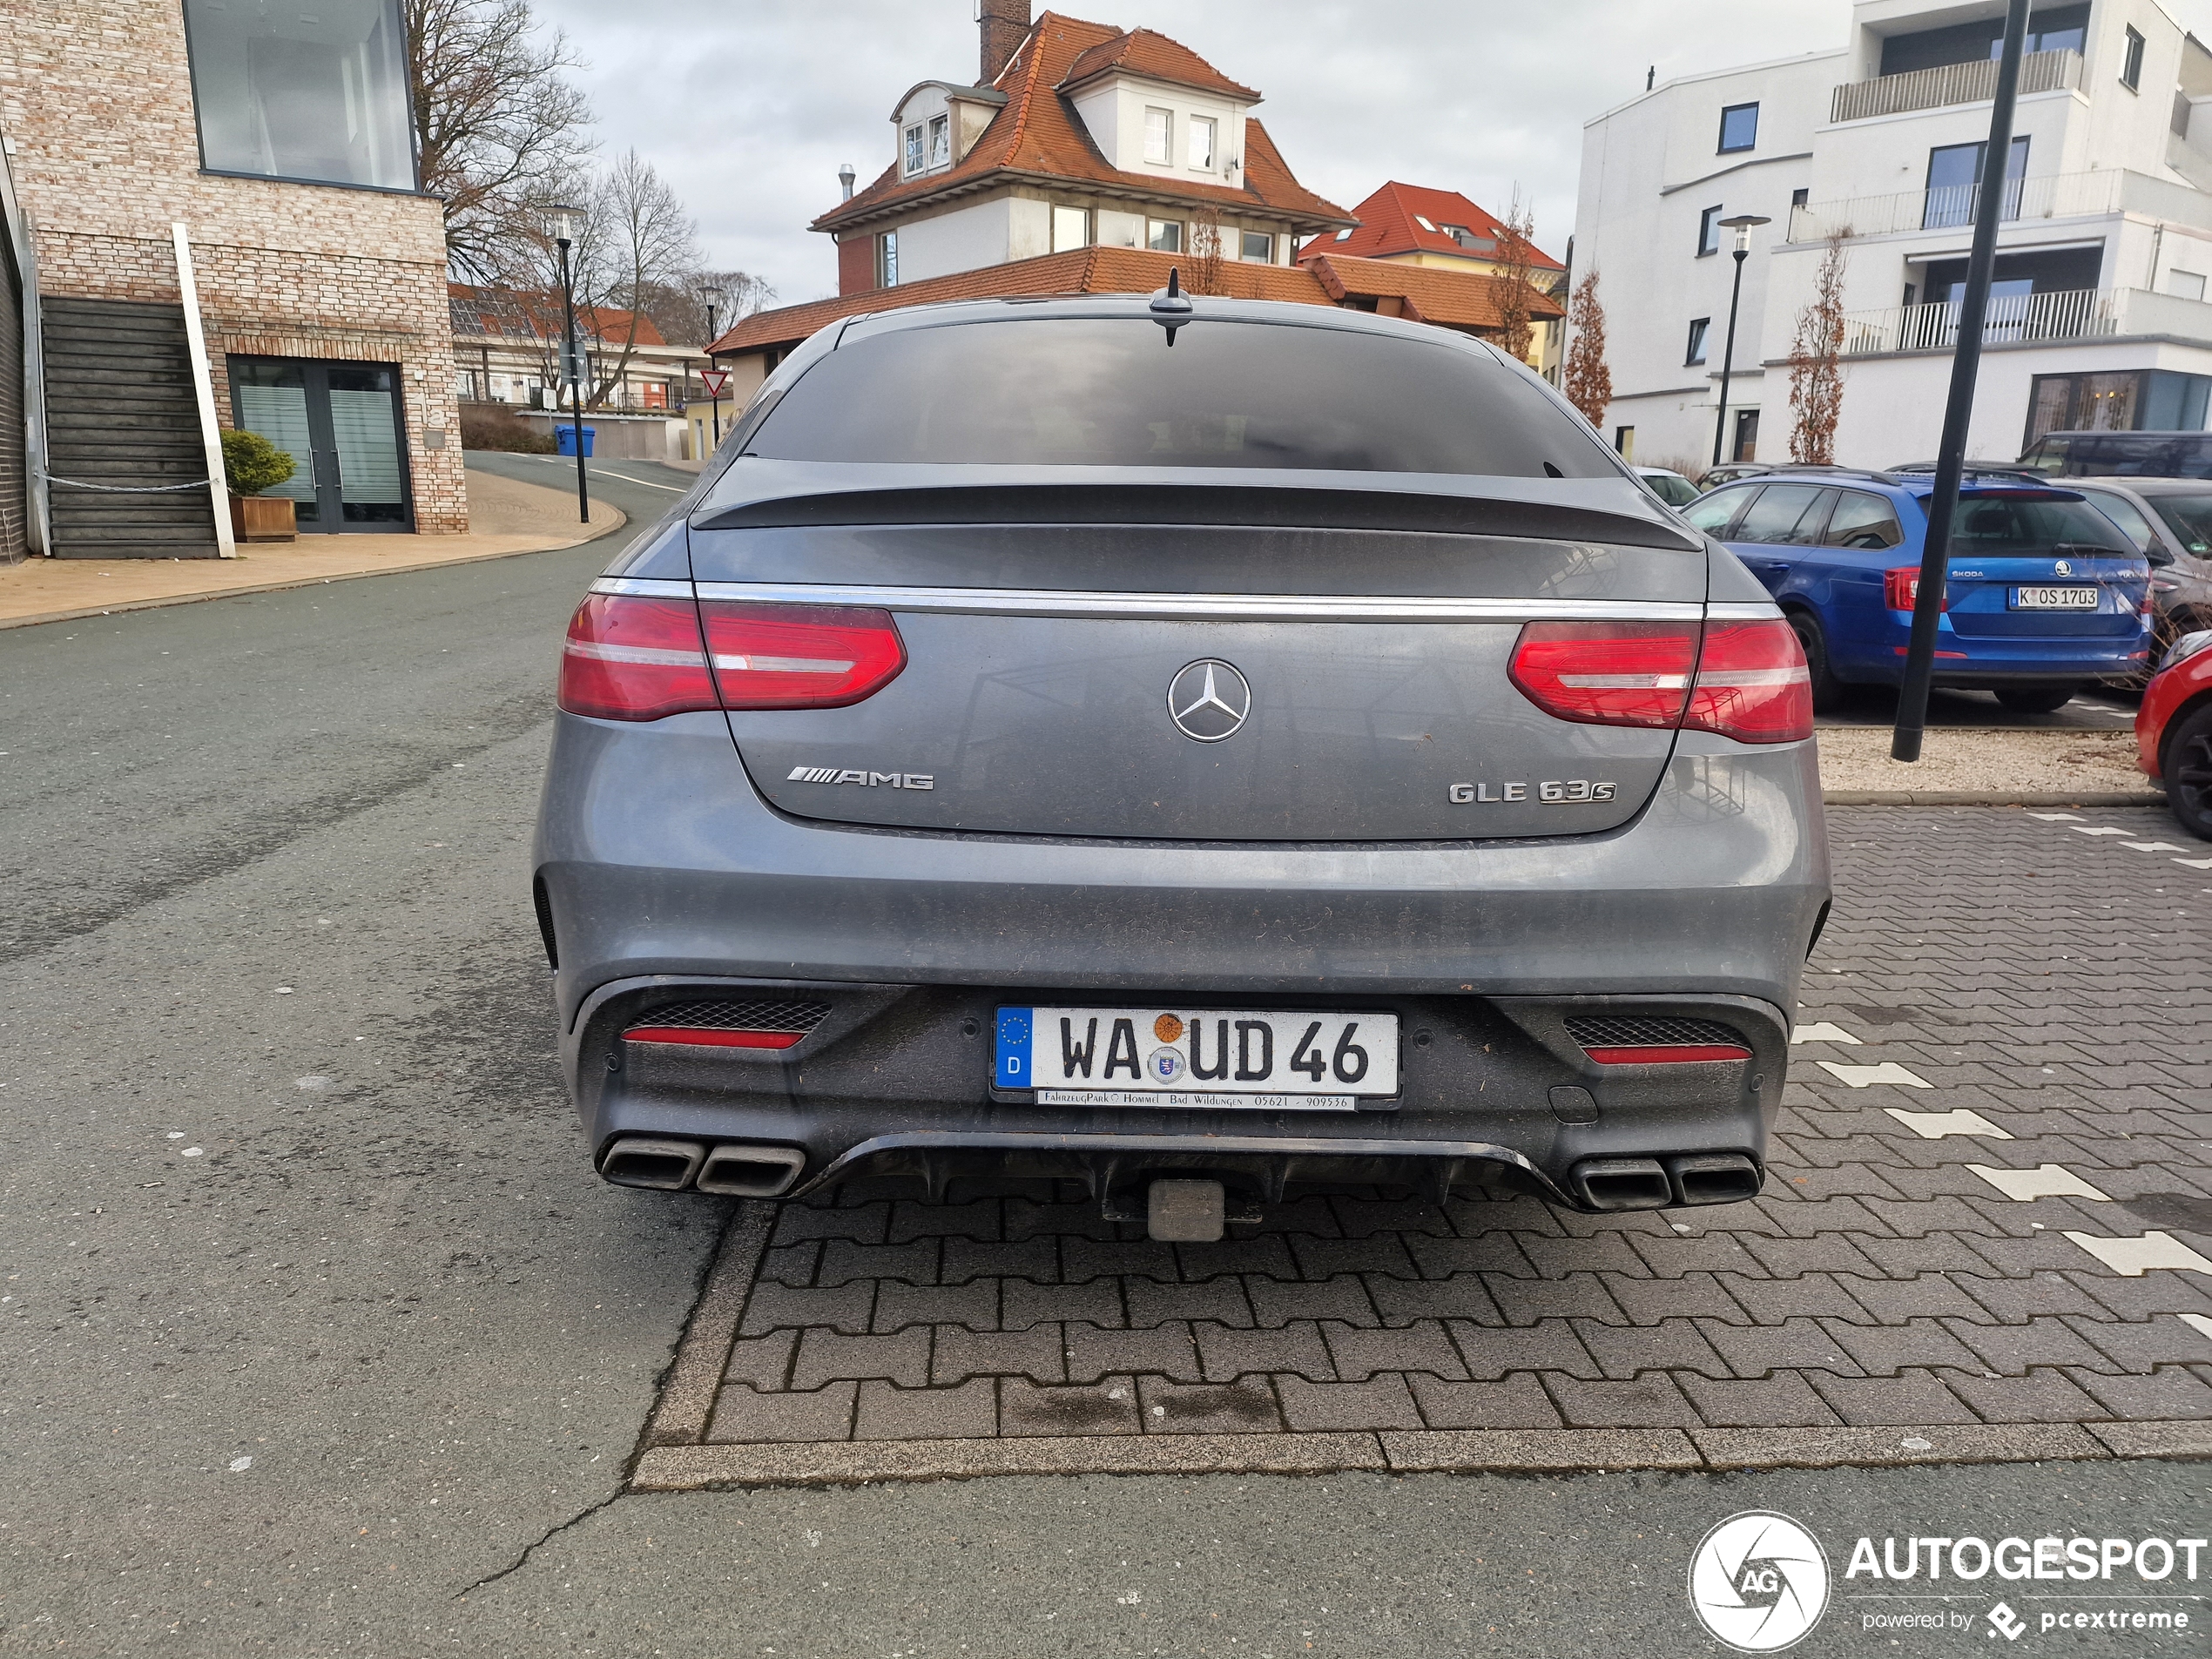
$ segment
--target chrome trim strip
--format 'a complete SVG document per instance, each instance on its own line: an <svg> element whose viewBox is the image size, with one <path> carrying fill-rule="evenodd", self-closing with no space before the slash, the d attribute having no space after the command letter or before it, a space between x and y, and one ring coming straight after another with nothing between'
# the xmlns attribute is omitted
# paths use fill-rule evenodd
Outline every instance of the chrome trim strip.
<svg viewBox="0 0 2212 1659"><path fill-rule="evenodd" d="M592 583L590 591L595 593L640 597L689 599L693 597L693 583L685 580L616 577L602 577Z"/></svg>
<svg viewBox="0 0 2212 1659"><path fill-rule="evenodd" d="M869 606L894 610L988 615L1243 620L1474 621L1580 620L1698 621L1707 613L1702 603L1548 598L1135 593L1089 590L927 588L843 584L701 582L696 584L700 599Z"/></svg>
<svg viewBox="0 0 2212 1659"><path fill-rule="evenodd" d="M1770 602L1716 602L1707 605L1706 613L1709 619L1717 621L1779 620L1784 614L1777 606Z"/></svg>

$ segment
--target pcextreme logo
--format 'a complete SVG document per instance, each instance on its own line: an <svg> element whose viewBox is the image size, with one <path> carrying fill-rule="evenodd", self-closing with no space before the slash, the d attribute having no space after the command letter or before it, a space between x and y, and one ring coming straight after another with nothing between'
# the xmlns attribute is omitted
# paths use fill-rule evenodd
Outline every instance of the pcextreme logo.
<svg viewBox="0 0 2212 1659"><path fill-rule="evenodd" d="M1715 1638L1739 1652L1764 1654L1789 1649L1811 1630L1829 1602L1830 1573L1825 1554L1810 1532L1794 1519L1776 1513L1752 1511L1730 1516L1710 1530L1692 1556L1689 1575L1689 1597L1698 1619Z"/></svg>

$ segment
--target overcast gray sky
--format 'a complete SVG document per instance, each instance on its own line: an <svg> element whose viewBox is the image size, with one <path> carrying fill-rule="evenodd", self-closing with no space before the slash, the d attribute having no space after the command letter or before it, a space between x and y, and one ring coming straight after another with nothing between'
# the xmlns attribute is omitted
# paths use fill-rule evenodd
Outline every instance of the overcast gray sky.
<svg viewBox="0 0 2212 1659"><path fill-rule="evenodd" d="M1348 209L1387 179L1460 191L1500 212L1518 183L1534 205L1539 245L1560 256L1571 227L1582 121L1641 91L1649 64L1660 77L1839 47L1849 23L1847 0L1077 0L1068 14L1168 34L1264 96L1258 112L1303 183ZM534 0L540 17L565 30L589 67L577 78L590 95L608 152L635 145L680 192L698 220L711 262L763 275L787 304L835 292L833 248L806 225L838 199L837 166L849 158L867 182L891 158L891 106L914 82L935 78L973 80L979 63L973 0Z"/></svg>

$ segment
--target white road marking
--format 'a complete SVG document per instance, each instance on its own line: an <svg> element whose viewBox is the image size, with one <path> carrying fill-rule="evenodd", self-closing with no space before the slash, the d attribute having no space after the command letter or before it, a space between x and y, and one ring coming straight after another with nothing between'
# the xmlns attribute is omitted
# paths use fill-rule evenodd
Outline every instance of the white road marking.
<svg viewBox="0 0 2212 1659"><path fill-rule="evenodd" d="M2212 858L2197 860L2190 859L2176 858L2169 860L2186 867L2202 870L2212 870Z"/></svg>
<svg viewBox="0 0 2212 1659"><path fill-rule="evenodd" d="M2176 853L2188 850L2179 845L2160 841L2139 842L2129 841L2121 844L2132 850L2148 852L2163 852Z"/></svg>
<svg viewBox="0 0 2212 1659"><path fill-rule="evenodd" d="M2094 837L2112 836L2125 836L2132 833L2123 829L2107 826L2086 826L2076 825L2071 826L2074 832Z"/></svg>
<svg viewBox="0 0 2212 1659"><path fill-rule="evenodd" d="M1874 1065L1851 1065L1822 1060L1817 1063L1848 1086L1855 1089L1878 1084L1885 1084L1921 1089L1932 1088L1932 1084L1898 1062L1884 1062Z"/></svg>
<svg viewBox="0 0 2212 1659"><path fill-rule="evenodd" d="M2200 1313L2182 1312L2178 1316L2184 1323L2212 1340L2212 1317Z"/></svg>
<svg viewBox="0 0 2212 1659"><path fill-rule="evenodd" d="M1795 1027L1791 1040L1792 1044L1821 1042L1860 1046L1860 1041L1833 1023L1823 1022L1815 1024Z"/></svg>
<svg viewBox="0 0 2212 1659"><path fill-rule="evenodd" d="M2029 813L2029 817L2045 821L2080 821L2080 815L2067 813Z"/></svg>
<svg viewBox="0 0 2212 1659"><path fill-rule="evenodd" d="M1937 1139L1955 1134L2003 1140L2014 1138L1971 1109L1959 1109L1946 1112L1919 1112L1897 1108L1884 1108L1885 1112L1922 1138Z"/></svg>
<svg viewBox="0 0 2212 1659"><path fill-rule="evenodd" d="M1969 1163L1966 1167L2014 1202L2028 1202L2046 1197L2077 1197L2109 1203L2108 1196L2057 1163L2045 1163L2033 1170L2005 1170Z"/></svg>
<svg viewBox="0 0 2212 1659"><path fill-rule="evenodd" d="M2190 1271L2212 1275L2212 1261L2163 1231L2148 1231L2138 1238L2101 1238L2068 1231L2064 1236L2096 1258L2114 1272L2125 1277L2140 1277L2152 1270Z"/></svg>

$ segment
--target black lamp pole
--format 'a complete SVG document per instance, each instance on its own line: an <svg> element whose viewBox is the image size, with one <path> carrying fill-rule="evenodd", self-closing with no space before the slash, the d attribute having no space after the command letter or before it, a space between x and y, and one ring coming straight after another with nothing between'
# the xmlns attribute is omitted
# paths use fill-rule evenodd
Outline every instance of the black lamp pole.
<svg viewBox="0 0 2212 1659"><path fill-rule="evenodd" d="M576 219L574 210L554 209L553 215L564 304L565 331L564 372L571 390L580 522L589 524L590 517L582 415L583 408L572 279L570 259Z"/></svg>
<svg viewBox="0 0 2212 1659"><path fill-rule="evenodd" d="M1945 598L1949 540L1959 496L1964 456L1993 268L1994 244L2006 194L2019 76L2031 0L2009 0L1987 144L1979 172L1975 223L1966 287L1959 314L1953 362L1891 752L1893 760L1915 763L1920 759L1934 652Z"/></svg>
<svg viewBox="0 0 2212 1659"><path fill-rule="evenodd" d="M711 298L706 306L708 327L708 361L711 371L713 364L711 348L716 336L716 301ZM718 450L720 439L718 405L718 391L711 391L711 400L714 443Z"/></svg>
<svg viewBox="0 0 2212 1659"><path fill-rule="evenodd" d="M1722 462L1727 421L1729 395L1743 271L1749 250L1749 230L1753 226L1770 222L1767 217L1746 214L1720 221L1721 226L1735 231L1733 279L1712 462L1716 467Z"/></svg>

